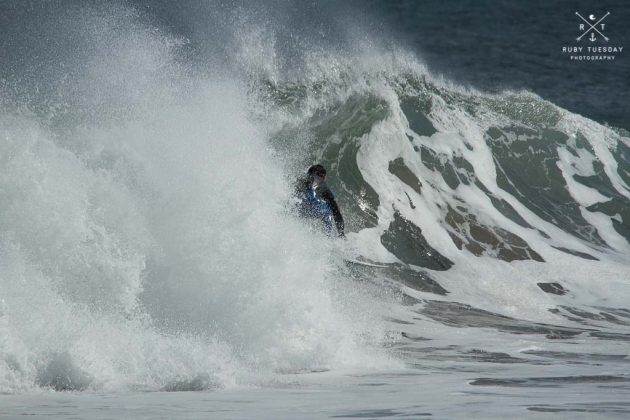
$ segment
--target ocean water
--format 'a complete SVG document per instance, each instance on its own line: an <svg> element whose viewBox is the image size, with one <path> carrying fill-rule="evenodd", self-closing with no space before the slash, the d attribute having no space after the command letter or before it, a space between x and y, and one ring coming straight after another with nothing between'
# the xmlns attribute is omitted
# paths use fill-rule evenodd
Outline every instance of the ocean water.
<svg viewBox="0 0 630 420"><path fill-rule="evenodd" d="M630 111L625 97L630 85L627 75L630 70L630 65L622 52L614 64L606 61L573 62L562 54L562 46L591 46L624 47L630 43L630 34L625 24L630 18L630 11L623 1L608 1L601 3L562 0L550 2L490 1L426 2L395 0L390 2L375 1L373 7L379 11L379 15L389 28L395 28L397 38L419 53L430 70L460 84L470 84L487 92L499 92L505 90L526 90L537 94L563 108L613 126L629 129L628 118ZM585 42L590 33L580 43L574 40L583 33L577 25L585 23L576 16L576 11L585 17L594 16L598 20L609 12L601 23L605 25L603 33L610 39L606 42L595 32L596 40Z"/></svg>
<svg viewBox="0 0 630 420"><path fill-rule="evenodd" d="M122 2L26 1L2 3L0 14L0 418L76 418L626 418L630 413L630 136L628 132L628 61L622 52L611 62L573 63L558 50L578 36L573 5L541 6L523 23L524 4L505 3L325 2ZM347 224L347 240L332 240L292 213L292 181L315 161L325 165ZM628 34L618 23L628 8L610 3L610 41L623 46ZM545 27L557 18L564 21L547 34L534 28L524 37L520 26Z"/></svg>

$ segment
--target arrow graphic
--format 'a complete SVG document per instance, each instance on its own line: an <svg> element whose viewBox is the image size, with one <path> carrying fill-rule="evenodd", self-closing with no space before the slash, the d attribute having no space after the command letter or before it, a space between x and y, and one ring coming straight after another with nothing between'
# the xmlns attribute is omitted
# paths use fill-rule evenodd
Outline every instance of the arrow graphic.
<svg viewBox="0 0 630 420"><path fill-rule="evenodd" d="M575 40L580 41L582 37L588 33L592 30L593 30L599 34L608 42L609 38L599 31L595 26L605 19L609 14L610 16L610 12L608 12L594 24L592 24L589 22L576 11L575 14L579 17L590 26L584 33L577 38ZM595 41L592 38L591 41Z"/></svg>

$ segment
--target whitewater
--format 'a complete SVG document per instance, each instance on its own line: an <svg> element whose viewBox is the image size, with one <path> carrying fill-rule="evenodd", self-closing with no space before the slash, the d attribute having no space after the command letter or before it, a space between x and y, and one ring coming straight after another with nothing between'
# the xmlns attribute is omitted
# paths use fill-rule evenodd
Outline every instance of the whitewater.
<svg viewBox="0 0 630 420"><path fill-rule="evenodd" d="M134 7L119 3L64 4L53 1L32 18L23 34L5 43L21 57L4 66L0 83L0 418L226 418L548 418L627 417L630 413L630 133L566 110L528 91L483 92L432 74L418 56L395 44L373 39L355 27L344 32L342 45L285 34L278 14L262 24L257 8L201 8L208 22L192 40ZM331 239L293 213L292 182L313 163L323 163L347 223L347 240Z"/></svg>

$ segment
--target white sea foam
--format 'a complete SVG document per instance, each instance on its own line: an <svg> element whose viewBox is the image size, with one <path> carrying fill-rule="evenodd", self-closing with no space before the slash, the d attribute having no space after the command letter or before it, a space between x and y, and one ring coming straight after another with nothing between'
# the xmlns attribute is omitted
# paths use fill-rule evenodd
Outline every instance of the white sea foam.
<svg viewBox="0 0 630 420"><path fill-rule="evenodd" d="M18 109L2 111L1 120L0 227L0 296L2 300L0 354L0 392L14 392L40 386L62 389L190 389L264 383L277 373L358 365L396 364L374 347L387 338L378 312L368 310L373 298L353 291L350 281L341 284L336 266L330 263L331 247L326 238L311 234L285 210L290 188L285 181L284 167L268 147L264 131L252 122L245 85L238 79L218 76L220 69L202 77L177 63L178 49L186 43L144 25L134 14L113 15L83 27L92 48L86 62L75 69L77 90L67 92L66 112L49 115L51 122Z"/></svg>
<svg viewBox="0 0 630 420"><path fill-rule="evenodd" d="M56 105L45 112L7 106L0 118L0 300L0 392L13 393L37 388L114 390L176 390L263 385L294 380L289 374L330 369L338 373L350 367L362 373L384 367L400 369L406 357L393 356L381 345L403 340L401 332L431 339L435 348L489 349L515 354L526 349L562 347L532 333L515 338L491 324L468 328L438 321L421 312L432 301L470 305L484 316L572 328L585 326L554 311L560 306L625 308L629 298L627 244L606 215L588 212L584 207L603 200L603 193L576 182L573 175L593 175L592 161L599 161L618 194L630 197L611 150L620 136L609 129L559 109L529 93L487 95L432 77L413 55L356 41L354 50L306 49L291 73L281 65L281 53L269 26L235 28L235 57L227 69L211 60L198 68L186 62L187 41L144 24L138 14L114 9L88 16L82 31L90 52L73 64L73 88L49 100ZM497 184L498 164L485 136L488 128L521 124L529 129L536 124L487 105L495 100L505 107L517 98L560 115L555 128L570 136L579 130L593 147L594 155L579 150L577 157L560 148L558 166L582 215L613 249L587 242L545 219ZM340 245L307 228L287 211L291 187L287 181L311 156L324 157L323 148L351 140L361 144L355 159L360 175L378 195L377 225L348 235L350 245ZM431 247L455 263L446 271L424 270L450 293L444 296L399 285L391 291L391 282L370 282L345 267L336 253L353 252L378 262L395 263L401 260L381 242L397 212L420 228ZM444 219L448 208L460 205L484 225L504 229L521 238L546 261L501 261L491 253L481 256L456 248ZM427 146L445 164L455 156L468 160L475 176L492 194L510 204L532 229L505 217L474 182L451 188L440 171L430 169L413 146ZM337 121L338 127L314 127L341 105L354 103L353 117L372 123L361 111L363 97L379 100L385 115L355 138L338 134L347 121ZM413 132L400 103L403 96L427 96L432 107L427 116L438 132L428 137ZM421 195L390 173L389 163L400 157L423 184ZM595 338L584 338L584 350L621 349L624 342L597 343ZM281 130L297 133L287 153L272 144ZM561 297L541 291L537 283L560 283L568 293ZM558 250L558 246L591 255L600 261L587 260ZM418 299L403 307L400 290ZM606 319L584 321L608 326ZM532 366L513 370L528 375Z"/></svg>

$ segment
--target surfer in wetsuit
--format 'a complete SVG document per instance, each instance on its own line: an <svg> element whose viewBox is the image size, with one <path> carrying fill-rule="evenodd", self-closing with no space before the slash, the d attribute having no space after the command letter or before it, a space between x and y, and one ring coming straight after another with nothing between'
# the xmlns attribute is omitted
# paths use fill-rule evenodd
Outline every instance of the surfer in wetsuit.
<svg viewBox="0 0 630 420"><path fill-rule="evenodd" d="M300 200L298 204L298 213L303 217L321 219L328 234L332 233L332 226L334 222L339 237L344 237L344 220L335 199L335 196L326 183L327 177L325 168L321 165L317 164L309 168L306 175L298 179L295 186L295 195Z"/></svg>

